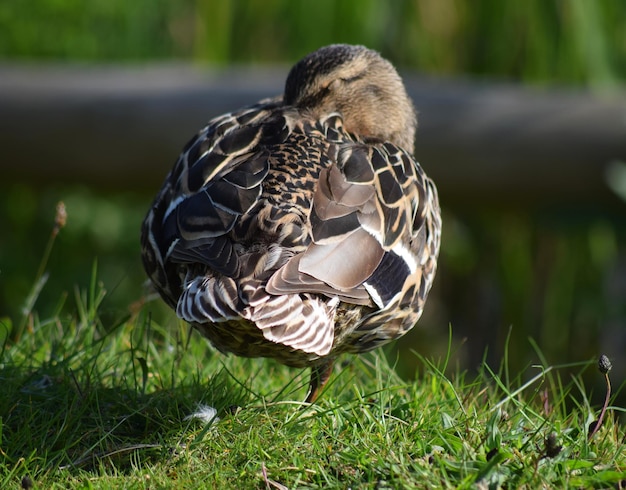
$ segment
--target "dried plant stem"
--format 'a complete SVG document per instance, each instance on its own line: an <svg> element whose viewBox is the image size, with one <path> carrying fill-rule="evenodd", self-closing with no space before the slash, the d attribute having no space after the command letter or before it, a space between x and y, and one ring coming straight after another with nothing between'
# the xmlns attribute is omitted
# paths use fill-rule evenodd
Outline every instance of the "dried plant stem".
<svg viewBox="0 0 626 490"><path fill-rule="evenodd" d="M591 440L601 427L606 411L608 406L611 393L611 386L609 377L608 372L604 374L607 384L607 388L604 405L603 406L599 417L595 424L593 429L589 436L589 440Z"/></svg>
<svg viewBox="0 0 626 490"><path fill-rule="evenodd" d="M22 317L20 323L13 329L11 337L14 341L19 339L24 331L40 292L45 284L48 276L45 272L55 240L60 231L66 225L67 215L64 203L60 200L57 204L56 209L54 225L49 237L41 260L37 271L33 285L22 310Z"/></svg>

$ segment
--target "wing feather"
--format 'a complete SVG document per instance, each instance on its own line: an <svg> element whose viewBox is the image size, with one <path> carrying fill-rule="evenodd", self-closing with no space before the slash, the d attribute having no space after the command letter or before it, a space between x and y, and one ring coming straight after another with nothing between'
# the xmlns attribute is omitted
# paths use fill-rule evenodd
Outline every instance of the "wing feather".
<svg viewBox="0 0 626 490"><path fill-rule="evenodd" d="M341 146L335 163L321 172L314 196L309 219L312 241L307 249L293 257L271 277L265 289L271 294L279 294L299 292L316 292L357 304L375 304L381 309L388 307L408 288L412 278L419 283L422 272L417 270L418 254L422 254L425 243L423 225L420 197L426 192L420 186L421 170L410 155L392 144L371 144L348 142Z"/></svg>

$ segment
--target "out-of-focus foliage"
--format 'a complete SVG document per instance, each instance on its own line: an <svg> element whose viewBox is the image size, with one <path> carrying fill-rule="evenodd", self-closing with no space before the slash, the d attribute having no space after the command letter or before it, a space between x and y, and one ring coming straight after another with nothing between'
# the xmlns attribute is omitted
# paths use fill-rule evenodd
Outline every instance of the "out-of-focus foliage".
<svg viewBox="0 0 626 490"><path fill-rule="evenodd" d="M142 285L146 278L140 263L139 228L149 202L149 197L126 194L102 194L87 188L60 188L34 189L25 184L0 185L0 221L3 231L0 235L0 316L9 315L15 323L20 316L35 280L39 264L54 224L56 202L62 198L67 211L67 223L58 235L45 269L47 278L34 309L41 315L49 315L57 311L71 311L77 287L83 288L89 283L94 260L98 270L98 277L108 292L101 312L107 321L115 321L124 317L135 302L139 300L143 292Z"/></svg>
<svg viewBox="0 0 626 490"><path fill-rule="evenodd" d="M439 352L444 352L446 340L438 330L449 321L458 341L467 344L462 350L465 366L478 366L488 348L487 357L491 364L498 364L509 342L508 356L513 366L526 366L536 358L527 338L534 339L548 359L574 360L595 357L600 351L619 357L626 343L626 232L623 226L623 209L612 212L600 212L582 208L544 210L527 213L522 210L503 209L483 210L470 209L453 214L446 213L439 272L435 286L435 303L428 305L423 327L414 329L400 348L426 344Z"/></svg>
<svg viewBox="0 0 626 490"><path fill-rule="evenodd" d="M476 74L544 82L609 85L626 76L626 3L619 0L527 0L521 3L496 0L318 0L314 2L282 0L96 0L87 2L76 0L7 0L0 3L0 55L5 58L99 61L141 61L159 59L184 59L219 64L238 62L266 63L292 61L323 45L335 42L362 43L379 50L399 65L433 74Z"/></svg>

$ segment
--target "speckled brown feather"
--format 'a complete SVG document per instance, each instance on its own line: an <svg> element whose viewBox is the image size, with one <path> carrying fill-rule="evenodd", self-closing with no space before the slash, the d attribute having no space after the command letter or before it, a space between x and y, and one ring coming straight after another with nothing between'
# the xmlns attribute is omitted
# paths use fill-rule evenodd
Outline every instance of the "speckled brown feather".
<svg viewBox="0 0 626 490"><path fill-rule="evenodd" d="M165 301L206 336L219 350L249 357L272 357L290 366L313 367L312 381L322 382L331 360L342 352L358 353L371 350L406 333L419 319L435 274L441 225L436 189L411 155L416 124L414 109L394 68L376 53L361 47L337 45L320 49L294 66L288 78L284 97L264 100L253 106L213 119L187 144L148 213L142 228L143 261L148 275Z"/></svg>

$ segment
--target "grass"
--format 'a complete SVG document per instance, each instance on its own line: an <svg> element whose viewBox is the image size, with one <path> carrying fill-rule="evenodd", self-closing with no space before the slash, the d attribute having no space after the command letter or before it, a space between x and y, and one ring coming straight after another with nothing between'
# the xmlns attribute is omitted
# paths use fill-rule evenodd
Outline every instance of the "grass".
<svg viewBox="0 0 626 490"><path fill-rule="evenodd" d="M625 409L608 404L621 394L610 390L610 361L602 356L598 368L608 387L604 407L591 407L590 393L581 379L597 362L587 361L549 366L537 345L532 342L539 363L517 374L510 373L508 347L516 342L508 333L506 353L497 371L484 362L476 375L450 368L455 361L451 338L445 359L434 361L415 353L417 369L414 382L401 379L382 352L343 359L316 406L302 404L309 372L289 369L274 362L220 356L204 340L171 315L161 324L152 316L159 300L128 304L127 313L116 320L106 308L106 293L94 261L89 286L75 290L72 300L64 296L52 312L40 317L36 306L46 281L51 252L66 220L65 207L61 203L20 318L0 317L0 488L208 488L482 488L621 487L626 481L625 433L618 420Z"/></svg>
<svg viewBox="0 0 626 490"><path fill-rule="evenodd" d="M7 318L1 319L0 384L0 488L163 488L568 488L603 488L623 484L626 479L625 432L617 421L621 408L609 407L597 432L590 440L589 427L601 410L591 406L581 376L595 361L563 366L539 365L517 375L509 374L506 358L497 371L484 364L477 376L449 369L455 354L437 362L418 356L418 371L412 383L399 378L382 353L344 358L317 405L303 406L308 372L289 369L267 360L251 360L221 356L179 321L165 327L151 320L151 302L112 325L104 325L98 311L106 294L94 268L90 286L75 293L73 313L39 318L35 308L28 312L21 331ZM205 423L189 416L202 404L216 408L218 417ZM570 379L563 379L560 372L578 370Z"/></svg>

